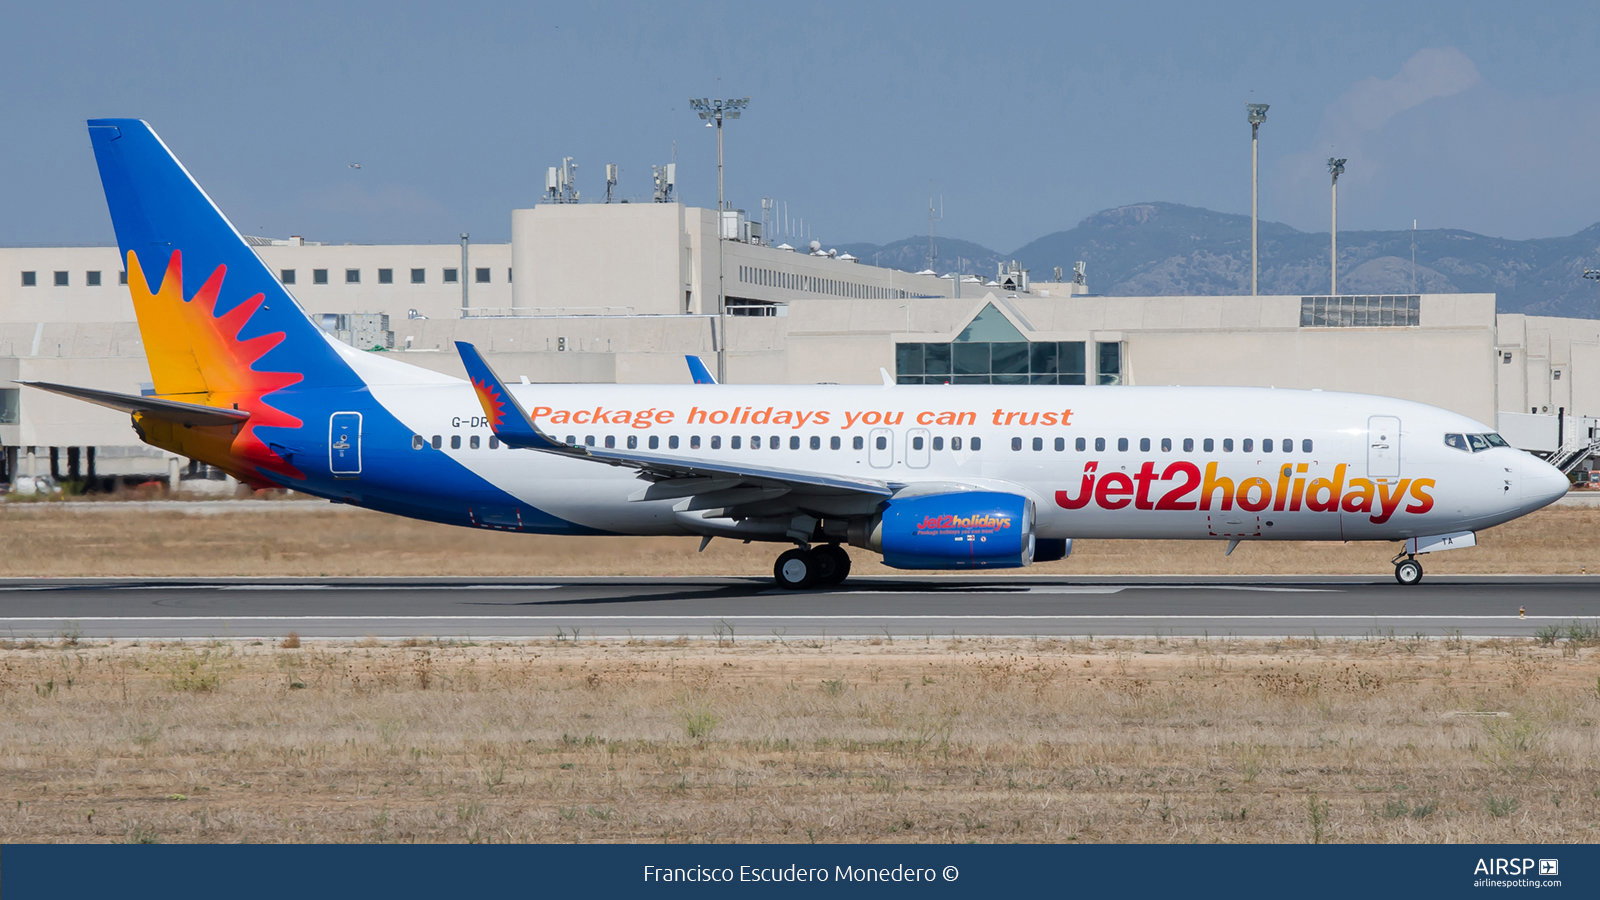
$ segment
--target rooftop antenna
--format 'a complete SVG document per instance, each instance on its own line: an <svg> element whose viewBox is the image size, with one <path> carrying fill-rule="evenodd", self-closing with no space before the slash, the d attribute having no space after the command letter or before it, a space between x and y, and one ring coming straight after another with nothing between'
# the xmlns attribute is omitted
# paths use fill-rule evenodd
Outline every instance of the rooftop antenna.
<svg viewBox="0 0 1600 900"><path fill-rule="evenodd" d="M934 239L934 223L943 220L942 203L942 194L939 198L938 214L935 218L934 202L930 189L929 211L929 247L927 268L931 270L935 268L937 257Z"/></svg>
<svg viewBox="0 0 1600 900"><path fill-rule="evenodd" d="M550 167L547 171L545 194L547 202L560 203L577 203L579 198L579 193L575 188L576 165L571 157L565 157L559 167Z"/></svg>
<svg viewBox="0 0 1600 900"><path fill-rule="evenodd" d="M1417 291L1416 268L1417 225L1417 221L1414 217L1413 228L1413 233L1411 245L1412 257L1412 286L1411 293L1415 295Z"/></svg>
<svg viewBox="0 0 1600 900"><path fill-rule="evenodd" d="M776 205L776 200L771 198L762 198L762 241L765 242L769 240L769 236L772 232L769 223L769 217L775 215Z"/></svg>
<svg viewBox="0 0 1600 900"><path fill-rule="evenodd" d="M675 188L675 163L669 163L664 166L652 166L653 194L653 200L657 203L666 203L673 202L673 196Z"/></svg>
<svg viewBox="0 0 1600 900"><path fill-rule="evenodd" d="M613 202L613 190L618 183L619 165L609 162L606 166L606 196L605 203L609 204Z"/></svg>

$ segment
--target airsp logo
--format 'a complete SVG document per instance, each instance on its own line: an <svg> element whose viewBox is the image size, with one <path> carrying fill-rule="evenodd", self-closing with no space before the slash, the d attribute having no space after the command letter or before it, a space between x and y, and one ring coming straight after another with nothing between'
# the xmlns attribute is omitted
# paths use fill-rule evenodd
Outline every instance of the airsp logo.
<svg viewBox="0 0 1600 900"><path fill-rule="evenodd" d="M1557 859L1540 859L1538 862L1538 871L1540 876L1555 876L1559 874L1559 863Z"/></svg>
<svg viewBox="0 0 1600 900"><path fill-rule="evenodd" d="M1494 875L1523 875L1531 873L1534 869L1535 860L1528 858L1480 858L1473 874ZM1539 876L1555 876L1559 874L1559 861L1555 859L1539 859L1537 863Z"/></svg>

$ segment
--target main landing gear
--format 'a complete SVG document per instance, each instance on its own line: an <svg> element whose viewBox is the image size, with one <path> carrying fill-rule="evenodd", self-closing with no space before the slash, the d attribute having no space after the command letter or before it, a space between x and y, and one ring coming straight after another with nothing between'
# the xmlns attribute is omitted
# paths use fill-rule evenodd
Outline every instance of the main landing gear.
<svg viewBox="0 0 1600 900"><path fill-rule="evenodd" d="M850 572L851 560L847 552L837 544L828 544L807 549L795 548L781 554L774 565L774 577L779 586L786 589L795 590L817 586L838 584L844 581Z"/></svg>
<svg viewBox="0 0 1600 900"><path fill-rule="evenodd" d="M1421 563L1412 556L1396 562L1395 577L1398 583L1409 586L1419 583L1424 575Z"/></svg>

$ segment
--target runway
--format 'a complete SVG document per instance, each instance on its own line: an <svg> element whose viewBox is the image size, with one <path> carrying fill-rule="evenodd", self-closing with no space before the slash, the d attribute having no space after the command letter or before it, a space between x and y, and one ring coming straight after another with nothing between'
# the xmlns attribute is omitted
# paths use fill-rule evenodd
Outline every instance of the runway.
<svg viewBox="0 0 1600 900"><path fill-rule="evenodd" d="M742 640L817 637L992 635L1020 636L1291 635L1349 636L1430 635L1528 636L1551 624L1600 621L1600 576L1433 576L1414 587L1401 587L1390 578L1337 576L1175 577L859 577L836 589L787 592L760 578L590 578L0 579L0 630L13 639L78 635L89 638L270 638L296 631L303 637L416 637L467 638L719 636Z"/></svg>

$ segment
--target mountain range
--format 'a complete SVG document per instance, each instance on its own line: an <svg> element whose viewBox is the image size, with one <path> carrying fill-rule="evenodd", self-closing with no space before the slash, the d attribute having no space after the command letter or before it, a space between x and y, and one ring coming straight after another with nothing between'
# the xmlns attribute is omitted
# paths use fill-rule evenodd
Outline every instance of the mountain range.
<svg viewBox="0 0 1600 900"><path fill-rule="evenodd" d="M1047 235L1006 254L970 242L936 236L934 270L994 276L997 264L1014 260L1031 271L1033 281L1051 280L1058 265L1070 277L1073 262L1085 261L1090 291L1105 295L1209 295L1250 293L1250 218L1160 201L1111 208L1091 215L1072 228ZM1521 240L1496 238L1456 229L1339 232L1340 294L1495 292L1499 312L1594 318L1600 305L1600 286L1582 277L1586 267L1600 268L1600 222L1570 236ZM1320 295L1329 291L1329 234L1300 231L1282 223L1260 222L1260 294ZM883 245L859 243L838 246L868 263L914 271L928 268L928 237L922 235Z"/></svg>

